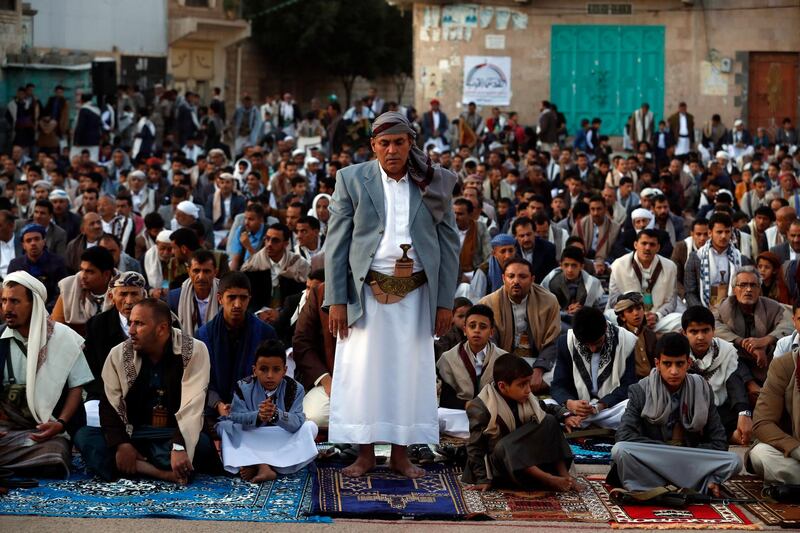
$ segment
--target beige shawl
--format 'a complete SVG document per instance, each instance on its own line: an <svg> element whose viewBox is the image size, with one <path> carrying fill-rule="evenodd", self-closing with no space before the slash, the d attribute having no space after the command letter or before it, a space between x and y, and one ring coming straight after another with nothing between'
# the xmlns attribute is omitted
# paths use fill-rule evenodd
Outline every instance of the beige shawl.
<svg viewBox="0 0 800 533"><path fill-rule="evenodd" d="M293 280L299 282L306 282L311 268L310 262L299 255L286 249L287 259L286 263L283 268L279 268L279 275ZM262 248L245 262L241 269L242 272L271 270L276 263L272 262L267 253L266 248Z"/></svg>
<svg viewBox="0 0 800 533"><path fill-rule="evenodd" d="M193 286L190 278L185 280L181 286L181 291L178 306L178 316L181 326L182 333L193 337L199 325L194 323L193 319L196 302L194 301L195 295ZM214 278L203 323L205 324L216 316L219 310L217 295L219 280Z"/></svg>
<svg viewBox="0 0 800 533"><path fill-rule="evenodd" d="M437 369L442 380L452 387L456 392L456 396L461 400L467 401L472 400L475 392L473 388L472 373L468 370L459 354L462 344L460 343L443 354L437 362ZM486 355L484 360L482 372L478 385L478 390L482 389L493 380L493 369L495 362L499 357L507 352L499 348L490 341L486 348ZM467 341L462 343L474 370L474 355L470 349Z"/></svg>
<svg viewBox="0 0 800 533"><path fill-rule="evenodd" d="M173 353L181 356L184 370L181 383L181 399L180 406L175 416L179 429L184 439L188 457L192 460L203 425L203 415L210 373L210 362L207 348L203 343L183 334L180 330L173 328L171 341ZM132 341L128 339L112 349L107 358L101 374L107 398L110 404L116 411L125 425L128 435L132 435L133 427L128 423L126 397L141 369L141 357L136 353Z"/></svg>
<svg viewBox="0 0 800 533"><path fill-rule="evenodd" d="M531 336L530 340L540 353L543 348L555 343L560 333L560 310L558 301L554 295L539 285L533 284L528 295L527 308L527 313ZM479 303L487 305L493 310L499 339L497 346L509 353L513 350L514 336L514 319L511 303L503 286L501 288L481 299Z"/></svg>
<svg viewBox="0 0 800 533"><path fill-rule="evenodd" d="M515 418L508 404L497 389L494 382L490 382L481 391L477 397L483 402L490 414L490 419L483 433L488 436L491 440L495 440L501 437L499 428L496 420L500 418L508 429L513 432L516 428ZM539 403L539 401L533 393L530 393L526 402L517 406L520 420L523 424L534 419L538 422L542 421L546 415Z"/></svg>
<svg viewBox="0 0 800 533"><path fill-rule="evenodd" d="M97 305L87 290L81 288L79 279L80 273L61 279L58 284L63 305L65 323L70 324L85 324L91 318L100 312L110 309L113 304L107 291L101 310L97 310Z"/></svg>

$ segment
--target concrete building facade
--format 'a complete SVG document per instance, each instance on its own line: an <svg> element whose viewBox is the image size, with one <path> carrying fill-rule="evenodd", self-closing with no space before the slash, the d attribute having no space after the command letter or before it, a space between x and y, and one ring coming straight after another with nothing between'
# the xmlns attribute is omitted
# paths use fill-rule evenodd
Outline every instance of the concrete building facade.
<svg viewBox="0 0 800 533"><path fill-rule="evenodd" d="M418 109L427 110L430 98L437 97L450 117L461 112L465 56L483 56L492 62L496 57L510 57L511 100L500 109L519 111L523 123L535 123L542 100L552 100L567 117L571 135L580 118L602 117L607 134L620 134L626 117L643 101L649 102L658 119L673 113L680 101L685 101L699 128L716 112L728 126L741 117L753 130L757 126L776 127L786 115L797 123L800 112L800 4L793 0L619 0L614 3L595 3L591 0L561 0L557 3L538 0L485 1L475 5L449 2L417 2L398 0L400 7L413 10L415 101Z"/></svg>

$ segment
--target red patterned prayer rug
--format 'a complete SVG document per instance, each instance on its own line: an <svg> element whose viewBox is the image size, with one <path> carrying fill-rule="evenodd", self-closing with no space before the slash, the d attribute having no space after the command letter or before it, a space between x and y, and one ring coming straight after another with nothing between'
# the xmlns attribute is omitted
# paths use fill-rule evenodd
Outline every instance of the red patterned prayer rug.
<svg viewBox="0 0 800 533"><path fill-rule="evenodd" d="M755 530L761 529L760 524L753 524L744 514L741 510L734 505L714 504L691 505L681 509L664 507L629 505L618 505L611 501L608 490L608 486L602 480L590 479L589 483L610 514L611 518L610 527L617 529L629 529L633 528L652 529L732 529Z"/></svg>
<svg viewBox="0 0 800 533"><path fill-rule="evenodd" d="M496 520L513 521L550 521L608 523L610 516L594 490L585 483L583 491L561 493L542 491L491 490L483 492L463 489L463 496L470 518L485 516Z"/></svg>

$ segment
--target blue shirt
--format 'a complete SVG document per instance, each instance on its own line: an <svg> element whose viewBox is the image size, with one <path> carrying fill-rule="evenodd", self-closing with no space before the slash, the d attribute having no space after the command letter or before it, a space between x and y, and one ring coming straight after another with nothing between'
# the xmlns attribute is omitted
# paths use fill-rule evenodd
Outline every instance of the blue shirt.
<svg viewBox="0 0 800 533"><path fill-rule="evenodd" d="M241 234L245 229L244 223L235 231L234 240L230 247L233 254L243 254L243 261L249 260L250 256L249 251L245 250L240 241ZM250 233L249 234L251 245L255 251L260 250L266 231L266 225L263 223L256 234Z"/></svg>

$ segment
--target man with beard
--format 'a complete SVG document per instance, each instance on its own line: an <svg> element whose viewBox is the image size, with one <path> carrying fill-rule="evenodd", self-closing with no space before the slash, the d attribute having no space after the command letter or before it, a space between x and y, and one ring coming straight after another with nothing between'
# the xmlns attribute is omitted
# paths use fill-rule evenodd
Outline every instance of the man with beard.
<svg viewBox="0 0 800 533"><path fill-rule="evenodd" d="M53 309L52 320L69 326L81 335L85 333L87 320L109 308L111 304L107 297L108 285L115 272L113 255L107 250L98 245L83 252L80 259L80 271L59 281L60 294Z"/></svg>

